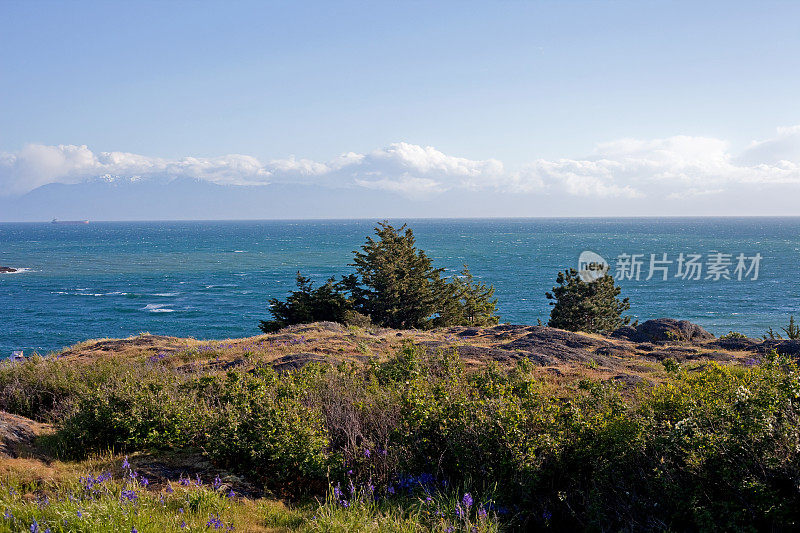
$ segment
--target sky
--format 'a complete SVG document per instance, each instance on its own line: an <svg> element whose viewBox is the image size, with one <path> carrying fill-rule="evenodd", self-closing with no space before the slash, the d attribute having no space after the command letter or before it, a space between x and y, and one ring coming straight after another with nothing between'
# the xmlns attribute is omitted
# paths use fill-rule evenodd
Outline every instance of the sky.
<svg viewBox="0 0 800 533"><path fill-rule="evenodd" d="M800 2L409 2L56 2L3 0L0 4L0 220L36 220L60 214L79 186L191 180L226 188L242 188L279 200L287 185L311 192L344 191L370 199L370 209L355 214L366 216L437 216L446 198L458 203L447 212L492 216L562 216L636 214L681 215L793 215L800 192ZM243 211L232 193L205 218L235 218ZM347 218L354 214L351 206L326 211L326 216ZM188 218L192 210L146 216ZM25 200L44 186L44 203ZM88 203L81 213L100 216ZM300 207L296 218L314 217Z"/></svg>

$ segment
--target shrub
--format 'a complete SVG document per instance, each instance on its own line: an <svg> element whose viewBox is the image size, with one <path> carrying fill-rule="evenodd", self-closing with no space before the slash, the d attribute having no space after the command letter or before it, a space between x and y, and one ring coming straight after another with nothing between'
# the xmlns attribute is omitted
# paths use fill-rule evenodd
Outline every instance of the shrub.
<svg viewBox="0 0 800 533"><path fill-rule="evenodd" d="M205 435L207 453L214 460L260 481L270 488L295 496L322 486L331 458L328 448L329 441L323 419L318 410L303 405L302 398L307 386L302 371L283 380L277 378L273 369L269 368L253 373L228 372L225 378L201 382L202 393L214 406L215 415Z"/></svg>
<svg viewBox="0 0 800 533"><path fill-rule="evenodd" d="M322 286L313 289L313 282L308 278L303 276L298 272L296 278L298 290L291 293L284 302L277 299L271 299L269 308L274 320L261 321L259 327L265 333L275 332L289 325L322 321L345 323L347 318L352 312L352 304L332 277Z"/></svg>
<svg viewBox="0 0 800 533"><path fill-rule="evenodd" d="M731 339L745 339L748 337L747 336L738 332L730 331L728 333L723 335L719 338L720 340Z"/></svg>
<svg viewBox="0 0 800 533"><path fill-rule="evenodd" d="M183 385L184 381L175 373L159 369L140 368L135 370L127 369L119 375L84 392L75 403L70 415L64 419L59 436L70 447L82 455L88 452L111 449L120 450L136 450L148 448L175 449L197 444L197 437L208 423L208 414L203 404Z"/></svg>

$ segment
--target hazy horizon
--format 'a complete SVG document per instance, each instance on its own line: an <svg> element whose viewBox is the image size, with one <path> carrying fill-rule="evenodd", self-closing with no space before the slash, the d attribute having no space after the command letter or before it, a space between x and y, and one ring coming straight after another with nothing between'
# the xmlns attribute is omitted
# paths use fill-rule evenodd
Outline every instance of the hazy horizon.
<svg viewBox="0 0 800 533"><path fill-rule="evenodd" d="M794 215L800 195L800 47L800 3L740 2L406 3L402 4L235 2L106 3L8 2L0 4L0 46L9 52L0 59L0 75L9 82L0 87L0 221L26 221L61 218L161 220L414 217L693 216Z"/></svg>

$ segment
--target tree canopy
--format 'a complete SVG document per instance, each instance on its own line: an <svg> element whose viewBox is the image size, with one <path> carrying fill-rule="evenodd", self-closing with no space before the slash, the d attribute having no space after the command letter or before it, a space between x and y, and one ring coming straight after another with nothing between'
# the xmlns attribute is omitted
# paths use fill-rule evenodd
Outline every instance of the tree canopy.
<svg viewBox="0 0 800 533"><path fill-rule="evenodd" d="M493 287L477 281L465 264L460 276L442 277L444 269L434 267L432 261L423 250L417 248L413 231L405 225L396 228L384 220L375 227L374 236L368 236L364 245L354 252L353 266L356 272L343 277L338 283L332 278L323 286L313 290L311 281L298 273L298 291L292 292L285 302L274 299L270 300L270 311L275 319L261 322L261 329L267 333L291 324L325 320L346 323L349 312L367 316L376 325L399 329L427 328L460 325L492 325L498 323Z"/></svg>
<svg viewBox="0 0 800 533"><path fill-rule="evenodd" d="M628 298L618 299L622 289L616 285L613 277L607 274L591 282L584 282L574 268L557 274L556 284L551 292L546 293L547 298L554 301L549 304L553 306L547 326L573 331L596 332L610 331L630 322L630 317L622 317L622 313L628 310L630 306Z"/></svg>

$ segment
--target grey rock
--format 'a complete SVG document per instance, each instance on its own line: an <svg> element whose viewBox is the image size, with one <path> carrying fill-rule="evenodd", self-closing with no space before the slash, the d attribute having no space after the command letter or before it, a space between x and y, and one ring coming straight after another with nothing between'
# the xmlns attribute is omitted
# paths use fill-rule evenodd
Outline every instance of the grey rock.
<svg viewBox="0 0 800 533"><path fill-rule="evenodd" d="M666 342L698 342L714 339L713 335L700 326L685 320L678 320L667 318L661 318L647 321L635 327L631 326L625 326L614 331L611 336L615 338L623 338L635 342L661 343Z"/></svg>

